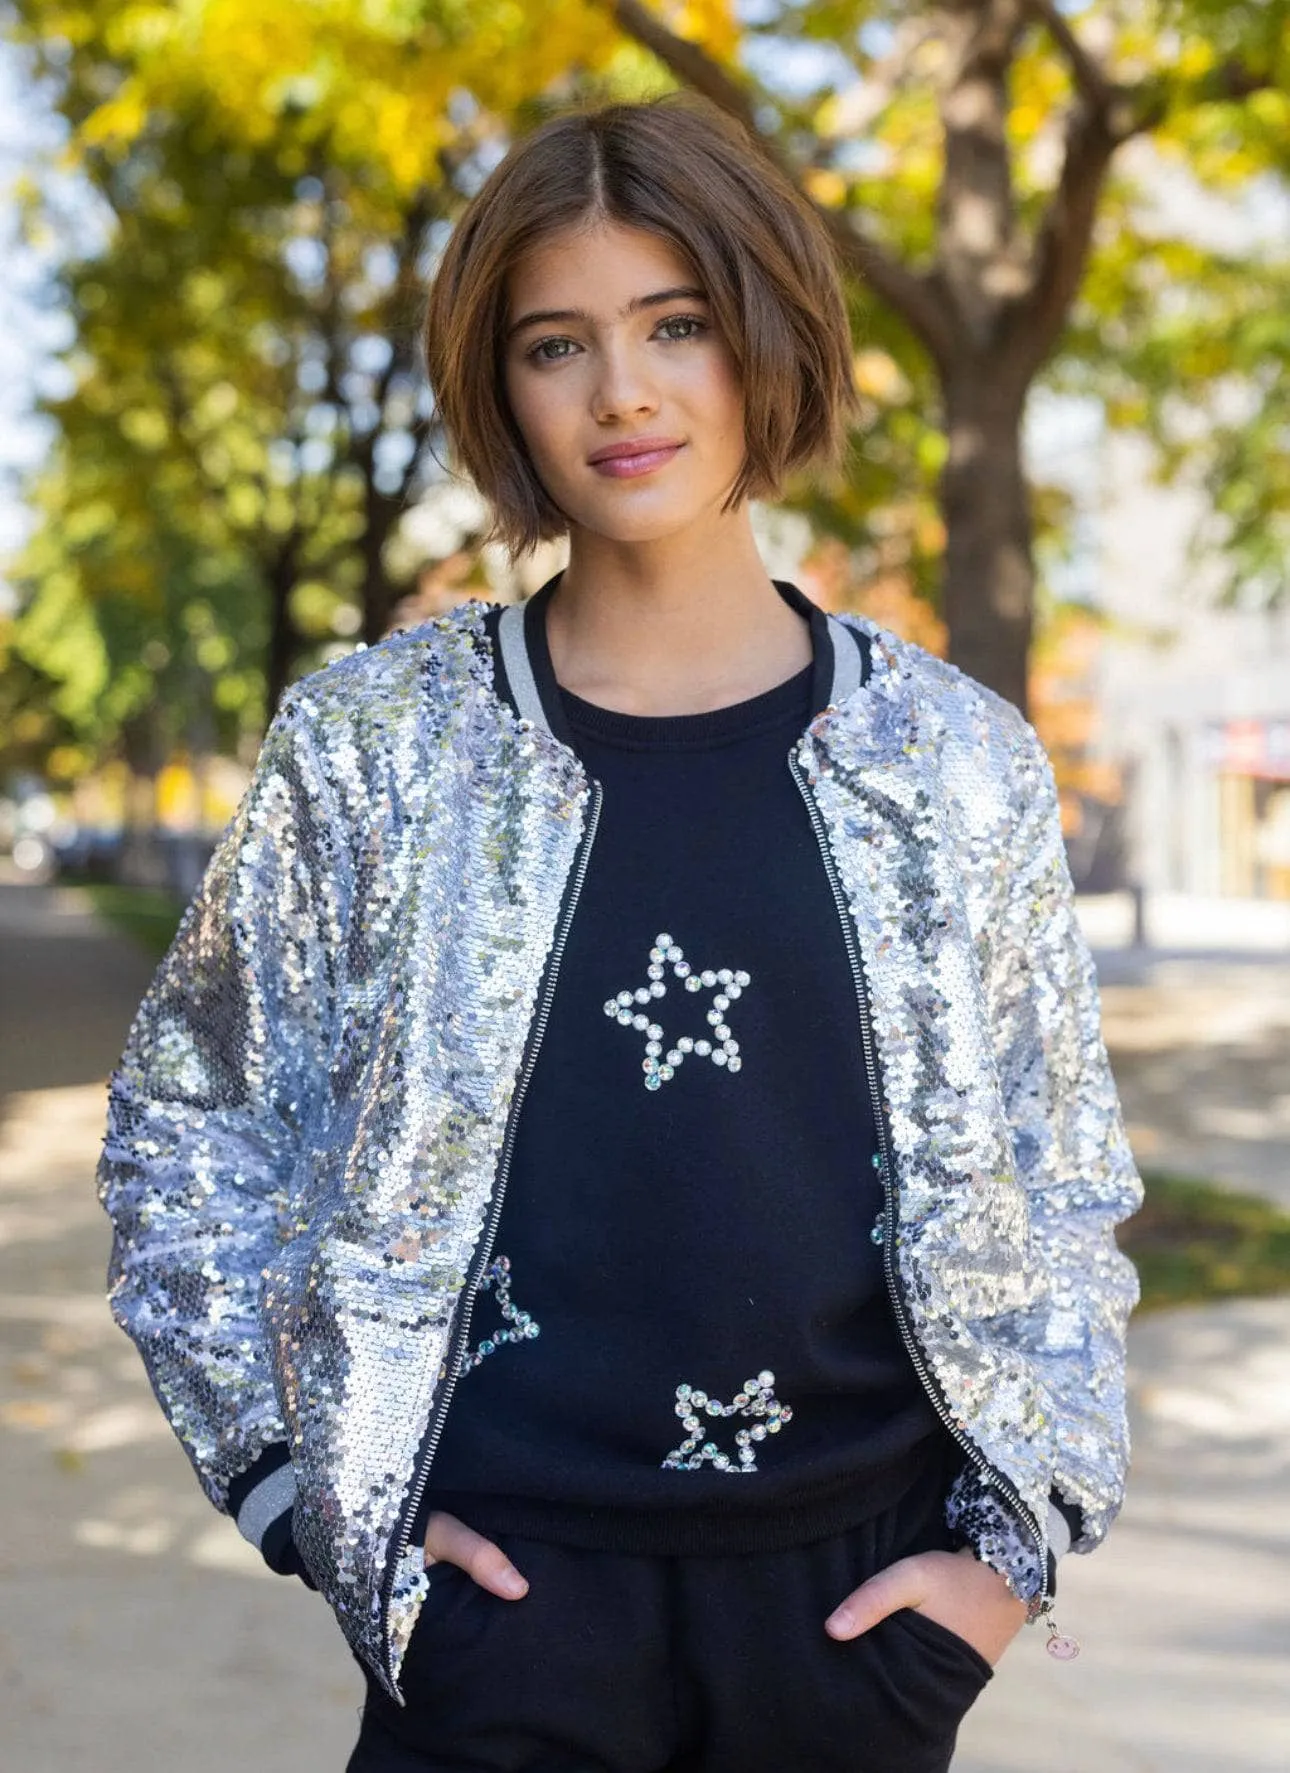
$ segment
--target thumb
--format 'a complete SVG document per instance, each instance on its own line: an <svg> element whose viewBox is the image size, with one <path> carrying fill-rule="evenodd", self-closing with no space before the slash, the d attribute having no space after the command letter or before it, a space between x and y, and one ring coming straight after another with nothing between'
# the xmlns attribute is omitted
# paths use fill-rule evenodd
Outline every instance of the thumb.
<svg viewBox="0 0 1290 1773"><path fill-rule="evenodd" d="M825 1628L835 1639L851 1639L868 1630L889 1614L903 1607L918 1605L923 1597L915 1559L909 1557L886 1567L855 1589L825 1621Z"/></svg>

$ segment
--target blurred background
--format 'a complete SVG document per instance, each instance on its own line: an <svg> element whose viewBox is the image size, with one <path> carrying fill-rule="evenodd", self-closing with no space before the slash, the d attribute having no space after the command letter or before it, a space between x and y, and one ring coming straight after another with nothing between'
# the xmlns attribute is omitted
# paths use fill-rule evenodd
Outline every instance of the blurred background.
<svg viewBox="0 0 1290 1773"><path fill-rule="evenodd" d="M1101 981L1104 1026L1148 1200L1123 1235L1144 1282L1129 1345L1135 1464L1125 1511L1099 1554L1063 1563L1058 1619L1086 1648L1062 1667L1023 1633L964 1726L955 1773L1255 1773L1290 1766L1290 505L1290 7L1281 0L958 0L901 6L843 0L213 0L0 0L0 1324L2 1768L110 1772L156 1756L196 1773L254 1755L259 1773L339 1771L356 1734L361 1682L330 1614L299 1584L274 1578L204 1498L102 1296L110 1232L93 1190L106 1083L135 1009L241 793L277 698L300 675L470 598L522 600L564 562L559 544L514 563L485 542L488 512L450 465L417 355L423 289L463 206L515 137L568 105L690 87L742 119L827 220L849 283L862 411L846 473L804 476L755 516L766 565L830 609L862 611L988 682L1034 721L1057 771L1072 874Z"/></svg>

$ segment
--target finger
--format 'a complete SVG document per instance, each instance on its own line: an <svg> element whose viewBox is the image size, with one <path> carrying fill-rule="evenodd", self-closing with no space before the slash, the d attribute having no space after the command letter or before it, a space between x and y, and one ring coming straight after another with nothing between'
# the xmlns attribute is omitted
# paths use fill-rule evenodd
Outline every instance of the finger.
<svg viewBox="0 0 1290 1773"><path fill-rule="evenodd" d="M457 1517L442 1511L433 1511L429 1517L425 1545L427 1559L451 1562L466 1571L476 1583L502 1598L519 1599L527 1592L528 1583L498 1545L472 1529Z"/></svg>
<svg viewBox="0 0 1290 1773"><path fill-rule="evenodd" d="M918 1605L923 1597L924 1586L919 1579L918 1558L910 1557L889 1565L851 1592L825 1621L825 1628L834 1639L851 1639L868 1630L886 1616L902 1607Z"/></svg>

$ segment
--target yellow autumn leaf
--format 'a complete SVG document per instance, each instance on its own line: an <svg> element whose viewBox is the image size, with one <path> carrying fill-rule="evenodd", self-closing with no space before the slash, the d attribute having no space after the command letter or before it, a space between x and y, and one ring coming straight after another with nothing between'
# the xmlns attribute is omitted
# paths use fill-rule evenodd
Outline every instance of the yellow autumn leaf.
<svg viewBox="0 0 1290 1773"><path fill-rule="evenodd" d="M668 8L673 14L673 28L685 39L700 44L715 58L723 62L733 60L738 46L740 27L730 0L683 0L682 4Z"/></svg>
<svg viewBox="0 0 1290 1773"><path fill-rule="evenodd" d="M801 183L807 194L817 202L829 208L839 208L845 203L848 189L847 182L841 174L826 168L809 168L802 174Z"/></svg>
<svg viewBox="0 0 1290 1773"><path fill-rule="evenodd" d="M853 376L857 391L871 398L886 403L895 403L908 399L912 391L905 376L889 353L875 348L869 348L856 353L853 359Z"/></svg>
<svg viewBox="0 0 1290 1773"><path fill-rule="evenodd" d="M1215 66L1216 60L1214 45L1203 37L1194 36L1188 38L1183 45L1177 61L1177 71L1187 80L1199 80Z"/></svg>
<svg viewBox="0 0 1290 1773"><path fill-rule="evenodd" d="M141 81L135 78L128 78L113 98L94 109L80 126L78 138L83 147L108 148L127 148L143 132L149 113L149 103Z"/></svg>

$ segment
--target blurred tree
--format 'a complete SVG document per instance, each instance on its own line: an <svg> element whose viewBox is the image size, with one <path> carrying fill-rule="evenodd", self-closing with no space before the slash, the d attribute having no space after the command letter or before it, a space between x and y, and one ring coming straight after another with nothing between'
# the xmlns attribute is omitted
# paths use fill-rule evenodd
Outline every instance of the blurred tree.
<svg viewBox="0 0 1290 1773"><path fill-rule="evenodd" d="M14 574L25 599L14 642L38 664L48 605L65 601L68 574L100 621L113 692L99 715L149 695L133 630L143 621L192 683L214 670L224 710L244 710L257 727L298 667L319 661L319 648L362 625L379 634L393 594L383 567L382 546L409 490L415 393L409 253L425 227L424 198L402 215L354 215L340 174L290 176L267 154L231 144L200 118L167 119L156 140L124 157L95 157L95 188L111 208L107 247L60 265L60 297L76 323L67 362L71 389L42 403L57 423L58 445L31 492L46 519ZM203 654L198 675L161 618L162 605Z"/></svg>
<svg viewBox="0 0 1290 1773"><path fill-rule="evenodd" d="M1244 208L1254 247L1160 239L1150 254L1114 253L1095 269L1096 294L1077 310L1054 384L1075 391L1096 390L1114 424L1145 429L1156 445L1160 480L1188 484L1199 494L1199 517L1191 536L1193 564L1217 581L1222 600L1246 608L1271 607L1290 596L1290 262L1290 195L1254 177ZM1117 314L1118 348L1107 351L1097 312Z"/></svg>
<svg viewBox="0 0 1290 1773"><path fill-rule="evenodd" d="M22 683L53 682L58 720L70 719L90 752L123 741L150 757L206 703L207 725L226 743L229 712L253 731L271 714L287 681L357 633L371 643L387 630L401 586L393 581L386 546L403 512L437 470L417 350L417 326L427 261L505 138L500 119L563 70L569 52L624 55L614 28L591 10L568 4L559 50L538 23L498 6L493 24L457 5L283 5L268 24L261 7L220 0L165 16L154 7L14 0L20 38L70 128L65 156L101 203L102 241L63 250L52 298L71 314L75 335L64 360L69 390L41 402L56 423L57 447L30 492L44 520L14 571L23 605L6 644L29 669ZM57 197L31 176L18 191L32 231L59 226ZM55 741L54 707L24 725ZM75 604L80 641L69 647L61 613Z"/></svg>
<svg viewBox="0 0 1290 1773"><path fill-rule="evenodd" d="M95 184L110 223L105 250L61 257L54 296L73 320L73 342L64 360L64 390L47 394L42 407L56 421L55 446L28 491L41 520L13 573L22 606L13 630L12 647L57 685L45 710L71 722L91 751L110 750L118 739L141 760L205 724L227 742L230 725L257 725L266 628L264 590L290 541L293 491L284 485L274 510L263 510L272 480L267 452L281 431L286 388L272 357L257 348L256 318L272 312L277 289L257 288L255 254L238 251L238 230L253 196L266 188L258 171L206 152L200 131L170 131L166 172L106 161Z"/></svg>
<svg viewBox="0 0 1290 1773"><path fill-rule="evenodd" d="M1094 609L1066 602L1046 611L1031 661L1030 688L1033 718L1057 777L1064 832L1070 841L1083 836L1086 823L1123 800L1124 786L1121 770L1100 744L1100 712L1097 694L1097 663L1108 624Z"/></svg>
<svg viewBox="0 0 1290 1773"><path fill-rule="evenodd" d="M1059 376L1068 346L1094 389L1129 386L1179 456L1207 458L1224 540L1235 547L1239 573L1284 581L1286 492L1290 466L1285 367L1290 261L1284 246L1260 254L1252 240L1221 255L1189 235L1187 208L1170 226L1147 216L1128 173L1113 177L1113 161L1148 137L1204 191L1234 194L1258 180L1284 182L1290 145L1290 9L1285 0L949 0L909 6L878 0L758 0L751 6L604 0L617 22L682 82L737 116L820 209L843 259L879 306L882 347L944 445L923 444L917 459L936 462L946 551L939 595L953 661L1025 709L1034 612L1032 513L1020 435L1028 392L1039 375ZM1179 425L1179 412L1227 387L1227 426ZM853 512L844 490L837 502L844 532ZM891 318L906 341L891 347ZM822 516L818 488L805 501ZM1281 513L1272 537L1265 518Z"/></svg>
<svg viewBox="0 0 1290 1773"><path fill-rule="evenodd" d="M434 433L414 354L419 291L455 215L516 132L577 97L641 96L671 81L691 85L742 118L820 209L857 284L857 383L866 404L851 472L836 486L804 481L790 498L854 552L862 580L898 573L935 596L953 659L1024 707L1034 612L1034 497L1022 463L1021 422L1034 379L1107 389L1164 415L1170 375L1164 320L1193 329L1189 398L1267 374L1266 342L1250 314L1239 361L1200 348L1241 295L1241 259L1192 246L1198 308L1172 278L1179 233L1148 229L1122 155L1150 138L1211 191L1285 173L1287 0L1221 6L1214 0L952 0L913 7L854 0L562 0L528 11L497 0L223 0L165 9L144 0L9 0L18 32L70 125L68 157L105 200L107 244L69 266L65 285L80 334L68 360L73 392L50 406L72 447L58 463L28 607L73 595L96 625L110 597L144 606L164 555L168 597L181 611L205 583L232 680L265 648L271 712L280 685L359 610L365 639L384 631L395 592L384 566L390 529L432 472ZM1255 512L1284 494L1285 433L1274 418L1253 450L1241 426L1191 439L1189 447L1240 450L1243 481L1232 538L1257 547ZM67 561L51 515L95 505L79 475L138 524ZM138 668L138 651L123 661L102 626L106 678ZM1269 260L1263 287L1285 290L1284 266Z"/></svg>

